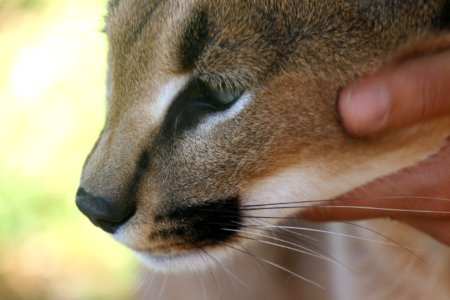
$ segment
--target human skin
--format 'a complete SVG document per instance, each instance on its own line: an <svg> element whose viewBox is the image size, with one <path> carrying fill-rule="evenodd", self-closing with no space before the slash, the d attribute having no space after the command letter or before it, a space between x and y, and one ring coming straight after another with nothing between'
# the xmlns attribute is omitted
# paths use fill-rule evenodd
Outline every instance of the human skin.
<svg viewBox="0 0 450 300"><path fill-rule="evenodd" d="M408 60L398 65L389 66L343 89L339 98L339 111L345 128L350 134L361 138L383 134L393 129L406 126L450 113L450 49L441 52ZM448 143L435 155L413 167L408 168L397 173L380 179L344 195L322 207L317 206L300 213L303 218L314 221L349 220L388 217L405 222L427 233L445 244L450 245L450 138ZM376 207L381 209L350 208L352 206Z"/></svg>

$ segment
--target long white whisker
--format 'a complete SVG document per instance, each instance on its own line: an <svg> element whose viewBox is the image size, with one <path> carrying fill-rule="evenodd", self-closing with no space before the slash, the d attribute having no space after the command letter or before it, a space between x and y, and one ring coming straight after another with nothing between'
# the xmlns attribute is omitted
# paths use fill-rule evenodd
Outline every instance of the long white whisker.
<svg viewBox="0 0 450 300"><path fill-rule="evenodd" d="M249 231L232 229L224 228L222 228L222 230L234 232L238 233L251 234L253 235L262 237L281 242L295 247L297 248L288 247L290 246L285 246L281 244L269 242L269 241L260 240L254 239L259 242L272 245L291 250L314 257L335 262L329 258L318 253L306 247L278 238L267 235L262 234Z"/></svg>
<svg viewBox="0 0 450 300"><path fill-rule="evenodd" d="M261 243L274 246L277 247L283 248L288 250L292 250L292 251L304 254L309 255L313 257L319 258L323 260L331 262L336 264L341 265L347 268L348 270L348 267L337 261L331 258L326 257L322 256L318 256L303 252L304 251L299 251L299 250L292 247L287 246L276 243L271 242L262 240L258 240L258 239L241 236L241 238L247 239Z"/></svg>
<svg viewBox="0 0 450 300"><path fill-rule="evenodd" d="M258 257L248 252L225 243L219 241L219 243L225 245L223 246L229 247L236 250L237 251L242 252L254 257L256 259L268 264L274 267L284 271L298 278L315 286L321 289L325 290L327 289L323 286L307 278L295 273L288 269L282 266L272 262L260 257Z"/></svg>
<svg viewBox="0 0 450 300"><path fill-rule="evenodd" d="M304 234L303 234L286 229L282 228L280 228L281 230L289 233L293 235L305 238L316 242L319 241L318 239L308 235ZM232 222L238 224L241 226L247 227L247 225L243 223L237 222ZM259 220L260 225L261 223L270 224L269 222L263 220ZM269 232L273 232L275 231L271 231Z"/></svg>
<svg viewBox="0 0 450 300"><path fill-rule="evenodd" d="M201 254L200 257L204 262L207 269L207 270L211 276L211 278L214 282L216 287L216 289L219 294L220 299L222 299L222 294L219 287L218 283L214 274L209 266L209 265L206 260Z"/></svg>
<svg viewBox="0 0 450 300"><path fill-rule="evenodd" d="M234 280L231 279L227 271L225 274L235 290L237 290L237 287ZM207 256L206 258L213 258L203 249L199 249ZM218 260L213 259L214 262L223 268L222 264L217 261ZM204 258L201 254L202 259L206 262L205 258Z"/></svg>
<svg viewBox="0 0 450 300"><path fill-rule="evenodd" d="M321 253L326 257L334 261L338 264L344 267L353 273L356 273L353 269L348 266L322 249L312 244L297 238L296 236L307 237L309 237L315 241L319 241L316 239L307 235L301 234L288 229L282 228L277 228L277 230L273 230L265 229L263 228L262 230L270 232L270 233L279 234L279 230L286 232L294 236L291 237L293 238L300 241L300 242L305 243L312 248L318 250L317 254ZM263 220L259 220L258 223L261 224L263 223L271 225L269 222ZM247 225L240 223L239 224L244 227L247 227Z"/></svg>
<svg viewBox="0 0 450 300"><path fill-rule="evenodd" d="M207 297L206 288L205 288L203 280L199 274L197 274L197 277L200 283L201 288L203 297L203 300L207 300Z"/></svg>
<svg viewBox="0 0 450 300"><path fill-rule="evenodd" d="M370 228L359 224L348 222L340 222L342 223L354 226L368 231L385 239L394 244L398 247L404 250L409 253L420 261L424 264L426 264L426 262L423 258L419 256L415 253L409 248L403 245L402 245L389 237L378 232Z"/></svg>
<svg viewBox="0 0 450 300"><path fill-rule="evenodd" d="M151 289L152 286L156 276L156 273L152 272L145 272L142 270L138 272L138 283L136 285L133 292L133 295L137 295L144 287L144 286L149 289ZM139 277L140 278L142 279L139 280Z"/></svg>
<svg viewBox="0 0 450 300"><path fill-rule="evenodd" d="M316 207L322 208L345 209L352 209L369 210L376 211L395 212L416 213L427 214L431 214L450 215L450 211L425 210L413 209L389 208L385 207L365 206L358 206L352 205L354 206L344 205L321 205ZM242 208L241 211L257 211L264 210L287 209L311 208L311 205L293 205L289 206L277 206L257 208Z"/></svg>
<svg viewBox="0 0 450 300"><path fill-rule="evenodd" d="M225 272L231 276L246 288L253 293L254 293L260 296L264 299L265 297L258 292L258 291L253 288L252 288L244 281L231 271L223 264L215 258L210 254L204 250L203 251L204 253L213 260L222 268L226 271Z"/></svg>
<svg viewBox="0 0 450 300"><path fill-rule="evenodd" d="M364 241L380 244L399 247L398 246L398 244L377 240L347 234L343 233L325 230L318 229L303 227L287 226L275 225L248 225L246 226L253 227L275 228L285 228L294 230L305 231L314 232L333 235L338 236Z"/></svg>
<svg viewBox="0 0 450 300"><path fill-rule="evenodd" d="M302 237L307 238L313 241L319 241L318 239L307 235L292 231L293 230L286 229L284 228L280 228L281 230L296 236L298 236Z"/></svg>
<svg viewBox="0 0 450 300"><path fill-rule="evenodd" d="M161 298L165 290L168 280L169 274L167 274L166 273L165 278L162 285L160 290L158 294L158 298Z"/></svg>
<svg viewBox="0 0 450 300"><path fill-rule="evenodd" d="M265 265L261 264L262 263L258 260L257 260L255 256L251 256L251 257L255 263L258 269L258 273L261 278L261 275L260 268L262 268L266 275L270 277L270 276L274 275L272 273L268 271ZM240 245L241 248L248 252L250 252L244 245Z"/></svg>
<svg viewBox="0 0 450 300"><path fill-rule="evenodd" d="M432 200L450 202L450 198L439 197L417 196L376 196L372 197L368 197L348 198L344 200L351 201L365 201L373 199L403 199ZM307 203L314 203L329 202L336 201L336 199L321 199L317 200L307 200L287 202L270 203L264 204L255 204L241 205L245 208L258 207L267 207L281 205L289 205Z"/></svg>

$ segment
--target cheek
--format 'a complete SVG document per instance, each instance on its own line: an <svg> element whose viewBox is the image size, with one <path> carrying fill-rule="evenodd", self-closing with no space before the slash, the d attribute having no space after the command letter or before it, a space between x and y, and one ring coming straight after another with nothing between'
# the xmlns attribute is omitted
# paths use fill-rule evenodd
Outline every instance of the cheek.
<svg viewBox="0 0 450 300"><path fill-rule="evenodd" d="M234 145L224 144L224 148L234 150L236 158L245 170L245 179L250 181L268 176L295 165L308 161L322 160L339 150L348 140L339 122L335 102L335 85L328 84L318 79L306 79L299 77L285 76L270 83L268 87L255 96L254 100L245 112L238 117L233 124L237 130L231 134L222 136L222 140L232 140Z"/></svg>

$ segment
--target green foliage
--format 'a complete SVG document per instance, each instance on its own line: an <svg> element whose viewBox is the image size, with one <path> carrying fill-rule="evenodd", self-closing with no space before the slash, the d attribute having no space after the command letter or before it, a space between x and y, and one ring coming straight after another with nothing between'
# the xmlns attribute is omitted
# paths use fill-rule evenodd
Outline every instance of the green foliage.
<svg viewBox="0 0 450 300"><path fill-rule="evenodd" d="M0 0L0 10L6 9L13 10L26 10L40 8L45 7L48 3L48 1L42 0Z"/></svg>

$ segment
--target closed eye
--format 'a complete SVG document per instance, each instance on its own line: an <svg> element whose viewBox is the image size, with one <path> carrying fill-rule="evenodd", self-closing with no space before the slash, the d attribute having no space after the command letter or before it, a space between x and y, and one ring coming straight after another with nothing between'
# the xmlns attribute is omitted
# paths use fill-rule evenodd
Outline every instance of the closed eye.
<svg viewBox="0 0 450 300"><path fill-rule="evenodd" d="M208 115L227 110L241 98L242 92L229 89L216 89L205 83L197 79L193 79L186 87L175 99L169 109L166 115L163 128L171 134L177 133L178 134L195 126Z"/></svg>
<svg viewBox="0 0 450 300"><path fill-rule="evenodd" d="M213 88L207 84L197 79L197 84L199 89L201 93L210 104L221 110L225 109L232 105L243 93L240 91L227 88Z"/></svg>

